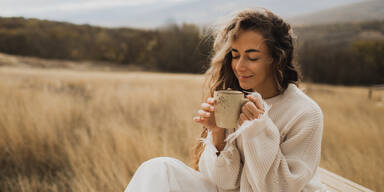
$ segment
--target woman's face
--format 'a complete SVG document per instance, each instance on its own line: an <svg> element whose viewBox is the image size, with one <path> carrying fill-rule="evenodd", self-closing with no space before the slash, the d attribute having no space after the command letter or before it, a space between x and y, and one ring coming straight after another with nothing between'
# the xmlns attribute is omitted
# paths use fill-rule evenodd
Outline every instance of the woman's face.
<svg viewBox="0 0 384 192"><path fill-rule="evenodd" d="M264 41L264 39L261 33L249 30L243 31L239 31L237 38L232 44L231 55L232 53L232 68L236 76L239 81L240 87L246 90L251 88L253 91L262 89L266 87L267 83L270 83L272 79L270 74L270 67L273 61L269 54L268 49Z"/></svg>

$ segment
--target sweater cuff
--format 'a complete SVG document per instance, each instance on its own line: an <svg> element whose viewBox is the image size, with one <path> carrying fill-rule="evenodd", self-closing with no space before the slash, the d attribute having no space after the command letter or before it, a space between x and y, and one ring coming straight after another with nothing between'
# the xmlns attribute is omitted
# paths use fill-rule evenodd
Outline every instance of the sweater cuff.
<svg viewBox="0 0 384 192"><path fill-rule="evenodd" d="M235 150L235 145L234 147L233 143L229 143L227 142L223 150L221 151L219 156L216 155L218 151L216 147L215 147L213 143L213 139L211 130L208 130L208 133L206 138L201 138L200 140L205 146L205 150L209 155L211 158L211 160L215 161L215 165L219 167L221 167L225 165L225 164L228 165L232 162L233 155Z"/></svg>
<svg viewBox="0 0 384 192"><path fill-rule="evenodd" d="M228 143L233 143L237 137L245 131L251 128L252 127L257 127L258 129L253 131L256 131L255 134L259 134L265 127L266 126L257 126L260 125L265 125L269 118L268 114L270 109L271 109L272 105L269 104L264 101L259 93L255 92L254 92L250 95L256 96L262 104L264 111L264 113L257 118L253 120L245 120L241 126L239 125L239 121L237 125L238 129L227 137L225 140Z"/></svg>

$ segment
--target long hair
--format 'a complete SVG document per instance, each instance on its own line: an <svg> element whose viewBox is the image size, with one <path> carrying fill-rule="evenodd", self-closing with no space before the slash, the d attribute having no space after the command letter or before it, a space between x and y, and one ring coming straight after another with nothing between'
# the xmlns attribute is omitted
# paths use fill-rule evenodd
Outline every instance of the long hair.
<svg viewBox="0 0 384 192"><path fill-rule="evenodd" d="M233 90L239 90L243 91L231 67L232 57L230 50L232 42L236 40L239 30L252 30L261 33L264 39L270 55L273 59L272 72L274 84L280 94L285 91L289 83L294 83L297 87L302 78L301 73L293 59L294 57L294 35L291 26L276 15L264 8L246 9L238 12L233 16L231 20L222 27L213 31L212 37L214 37L212 56L210 59L209 67L205 73L205 77L204 86L206 90L203 91L203 102L209 97L213 97L213 91L230 88ZM198 165L201 154L204 149L202 143L198 142L193 148L194 159L192 163L195 170L199 171ZM207 138L207 129L203 127L200 137Z"/></svg>

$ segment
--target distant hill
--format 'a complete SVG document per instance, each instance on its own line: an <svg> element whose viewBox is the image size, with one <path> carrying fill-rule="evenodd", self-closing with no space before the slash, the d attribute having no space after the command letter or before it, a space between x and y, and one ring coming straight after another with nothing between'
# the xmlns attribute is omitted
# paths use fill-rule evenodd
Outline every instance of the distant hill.
<svg viewBox="0 0 384 192"><path fill-rule="evenodd" d="M302 15L294 17L288 19L289 22L296 26L311 25L326 24L341 23L360 22L376 20L384 20L384 0L372 0L371 1L367 1L355 3L334 8L328 9L313 13L309 14Z"/></svg>
<svg viewBox="0 0 384 192"><path fill-rule="evenodd" d="M193 23L199 25L208 25L222 22L222 20L227 18L237 11L248 8L264 7L284 18L288 18L300 14L310 13L343 5L347 5L352 3L362 1L360 0L343 0L321 1L293 0L286 1L282 0L270 0L266 1L244 0L237 1L229 0L191 0L189 1L180 1L177 3L169 6L165 6L154 9L134 12L130 13L125 11L119 11L114 13L117 19L112 22L117 22L126 23L127 25L134 24L132 26L155 27L168 22L182 23L183 22ZM88 16L97 15L91 12Z"/></svg>
<svg viewBox="0 0 384 192"><path fill-rule="evenodd" d="M318 44L323 44L329 46L337 44L341 44L345 45L358 40L373 40L375 41L380 40L384 40L384 20L379 21L372 21L349 23L321 24L316 25L300 26L295 26L294 30L298 38L299 45L306 42L315 42Z"/></svg>

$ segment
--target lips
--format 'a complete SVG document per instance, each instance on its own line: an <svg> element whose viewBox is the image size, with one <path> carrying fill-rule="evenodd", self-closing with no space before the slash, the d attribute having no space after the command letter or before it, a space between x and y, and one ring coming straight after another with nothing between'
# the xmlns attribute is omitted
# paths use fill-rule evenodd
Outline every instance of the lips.
<svg viewBox="0 0 384 192"><path fill-rule="evenodd" d="M239 80L245 80L253 77L253 75L239 75L238 79L239 77Z"/></svg>

